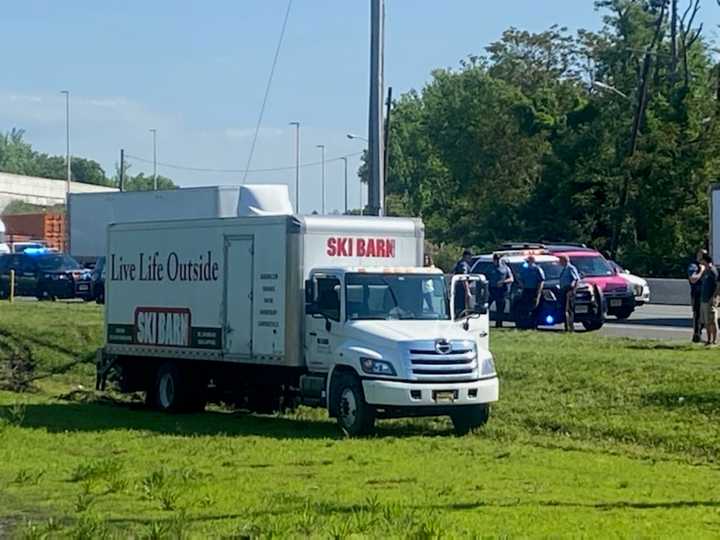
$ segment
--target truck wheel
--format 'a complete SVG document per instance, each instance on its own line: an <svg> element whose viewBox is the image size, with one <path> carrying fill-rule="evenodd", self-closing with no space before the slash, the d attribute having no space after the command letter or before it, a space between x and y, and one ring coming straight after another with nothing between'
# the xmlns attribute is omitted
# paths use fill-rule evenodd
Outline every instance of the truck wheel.
<svg viewBox="0 0 720 540"><path fill-rule="evenodd" d="M488 404L464 406L451 414L451 419L453 423L455 433L460 436L466 435L473 430L486 424L489 420L490 408Z"/></svg>
<svg viewBox="0 0 720 540"><path fill-rule="evenodd" d="M335 401L334 408L337 413L338 425L347 436L356 436L367 435L373 431L375 422L375 410L366 403L360 381L355 375L347 373L341 373L334 378L331 393Z"/></svg>
<svg viewBox="0 0 720 540"><path fill-rule="evenodd" d="M159 367L154 387L147 395L148 400L154 399L155 406L161 411L174 413L183 412L197 412L204 409L206 402L199 383L192 384L193 377L189 377L187 373L182 371L172 362L167 362Z"/></svg>

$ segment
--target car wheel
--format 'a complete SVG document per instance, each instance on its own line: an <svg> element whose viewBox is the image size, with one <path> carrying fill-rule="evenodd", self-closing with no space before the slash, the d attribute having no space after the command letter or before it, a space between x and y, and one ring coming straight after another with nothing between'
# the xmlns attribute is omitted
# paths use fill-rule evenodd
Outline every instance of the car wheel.
<svg viewBox="0 0 720 540"><path fill-rule="evenodd" d="M375 422L375 410L366 403L360 381L354 374L346 373L339 373L333 380L331 393L335 401L333 409L336 413L339 427L345 434L352 437L366 435L373 431Z"/></svg>
<svg viewBox="0 0 720 540"><path fill-rule="evenodd" d="M633 312L634 310L632 309L626 308L617 311L613 313L618 320L625 320L629 318Z"/></svg>
<svg viewBox="0 0 720 540"><path fill-rule="evenodd" d="M490 408L488 404L463 406L456 411L452 412L451 417L455 433L460 436L466 435L472 431L483 426L488 422L490 413Z"/></svg>
<svg viewBox="0 0 720 540"><path fill-rule="evenodd" d="M603 327L604 323L603 321L593 320L589 321L582 321L582 324L586 331L595 331L599 330Z"/></svg>

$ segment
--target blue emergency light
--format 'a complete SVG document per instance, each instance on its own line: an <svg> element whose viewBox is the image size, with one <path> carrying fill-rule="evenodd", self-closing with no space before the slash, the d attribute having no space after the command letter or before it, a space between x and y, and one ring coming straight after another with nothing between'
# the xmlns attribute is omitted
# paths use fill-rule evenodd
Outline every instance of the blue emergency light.
<svg viewBox="0 0 720 540"><path fill-rule="evenodd" d="M547 315L545 319L545 322L549 325L554 325L555 321L554 317L551 315Z"/></svg>
<svg viewBox="0 0 720 540"><path fill-rule="evenodd" d="M36 255L45 254L49 252L50 251L46 248L29 248L31 247L23 249L23 253L29 255Z"/></svg>

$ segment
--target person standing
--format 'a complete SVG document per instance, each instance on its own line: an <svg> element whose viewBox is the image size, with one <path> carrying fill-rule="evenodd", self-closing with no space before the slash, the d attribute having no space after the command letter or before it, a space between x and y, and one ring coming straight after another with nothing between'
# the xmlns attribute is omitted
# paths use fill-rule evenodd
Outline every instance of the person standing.
<svg viewBox="0 0 720 540"><path fill-rule="evenodd" d="M489 274L488 278L489 284L489 293L490 299L488 309L495 303L496 321L496 328L502 328L504 316L505 316L507 299L514 279L512 272L499 253L493 254L493 268Z"/></svg>
<svg viewBox="0 0 720 540"><path fill-rule="evenodd" d="M559 259L562 269L559 279L560 291L559 303L563 310L564 314L564 325L565 331L574 332L575 296L575 291L580 280L580 276L575 266L571 264L568 256L564 254L560 254Z"/></svg>
<svg viewBox="0 0 720 540"><path fill-rule="evenodd" d="M521 303L523 315L527 320L530 327L536 327L537 310L540 305L545 278L544 272L536 263L535 257L532 254L527 257L526 261L523 265L520 274L520 279L522 287Z"/></svg>
<svg viewBox="0 0 720 540"><path fill-rule="evenodd" d="M700 301L701 283L698 277L694 282L692 277L699 273L703 255L708 253L705 249L700 249L696 254L695 260L691 262L687 270L688 280L690 286L691 302L693 317L693 333L692 342L697 343L701 342L702 326L700 320Z"/></svg>
<svg viewBox="0 0 720 540"><path fill-rule="evenodd" d="M454 307L456 316L460 314L467 309L468 301L470 292L469 290L468 281L457 283L455 291L455 298ZM458 275L470 274L472 265L472 252L466 248L463 252L462 258L457 262L453 270L453 274Z"/></svg>
<svg viewBox="0 0 720 540"><path fill-rule="evenodd" d="M698 271L690 278L691 283L700 283L700 322L705 328L707 339L705 345L710 346L717 344L717 304L718 272L713 263L709 254L705 251L702 255Z"/></svg>

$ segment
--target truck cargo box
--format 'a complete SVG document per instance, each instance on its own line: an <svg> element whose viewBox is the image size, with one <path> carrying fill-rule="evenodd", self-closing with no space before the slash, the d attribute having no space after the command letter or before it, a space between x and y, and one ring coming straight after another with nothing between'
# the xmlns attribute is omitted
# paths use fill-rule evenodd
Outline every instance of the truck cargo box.
<svg viewBox="0 0 720 540"><path fill-rule="evenodd" d="M284 366L304 366L304 357L297 344L301 342L304 316L304 282L311 269L321 267L376 266L413 267L422 265L424 231L421 221L413 219L335 216L260 216L216 219L177 220L112 224L108 229L106 280L106 311L107 353L136 356L166 356Z"/></svg>
<svg viewBox="0 0 720 540"><path fill-rule="evenodd" d="M213 186L160 191L146 191L99 193L70 193L68 199L69 253L80 261L88 262L106 254L107 225L113 223L147 221L154 220L230 217L236 216L240 186Z"/></svg>

